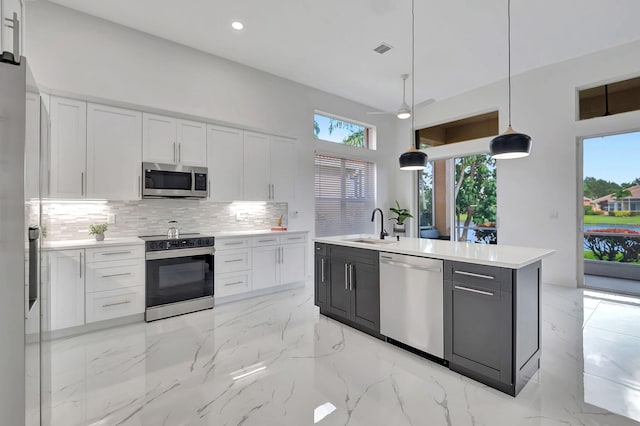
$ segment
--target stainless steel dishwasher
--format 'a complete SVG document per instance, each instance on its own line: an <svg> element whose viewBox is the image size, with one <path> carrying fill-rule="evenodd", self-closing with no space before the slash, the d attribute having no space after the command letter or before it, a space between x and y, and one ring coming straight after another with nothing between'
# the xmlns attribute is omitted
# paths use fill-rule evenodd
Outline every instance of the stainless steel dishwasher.
<svg viewBox="0 0 640 426"><path fill-rule="evenodd" d="M381 334L387 337L440 358L444 358L443 270L443 261L441 260L380 252L380 294L381 320L380 324Z"/></svg>

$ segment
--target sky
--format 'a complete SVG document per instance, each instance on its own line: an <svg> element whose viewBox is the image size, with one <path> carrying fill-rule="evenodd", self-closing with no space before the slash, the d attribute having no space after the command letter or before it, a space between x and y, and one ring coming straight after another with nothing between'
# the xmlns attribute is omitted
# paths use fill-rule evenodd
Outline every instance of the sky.
<svg viewBox="0 0 640 426"><path fill-rule="evenodd" d="M584 140L583 149L583 177L593 177L617 183L630 182L636 178L640 178L640 132L616 135L587 139Z"/></svg>

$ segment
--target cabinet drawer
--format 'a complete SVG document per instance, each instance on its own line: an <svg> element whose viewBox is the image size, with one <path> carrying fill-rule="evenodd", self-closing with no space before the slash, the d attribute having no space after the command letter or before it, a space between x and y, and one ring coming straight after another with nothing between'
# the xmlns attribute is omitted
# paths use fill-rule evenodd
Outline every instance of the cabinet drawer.
<svg viewBox="0 0 640 426"><path fill-rule="evenodd" d="M466 284L475 287L491 291L501 291L511 292L511 269L484 265L459 262L445 262L445 270L444 279L465 285Z"/></svg>
<svg viewBox="0 0 640 426"><path fill-rule="evenodd" d="M251 275L250 271L245 271L247 272L224 274L215 274L215 291L214 293L215 297L222 297L246 292L251 289L251 280L250 282Z"/></svg>
<svg viewBox="0 0 640 426"><path fill-rule="evenodd" d="M247 270L251 268L251 258L250 249L244 250L230 250L216 253L215 258L215 273L218 274Z"/></svg>
<svg viewBox="0 0 640 426"><path fill-rule="evenodd" d="M265 236L254 237L253 240L253 246L256 247L275 245L279 244L279 240L280 236L276 235L263 235Z"/></svg>
<svg viewBox="0 0 640 426"><path fill-rule="evenodd" d="M306 242L307 237L306 233L302 233L300 234L291 234L281 235L280 237L280 241L282 244L295 243L302 243Z"/></svg>
<svg viewBox="0 0 640 426"><path fill-rule="evenodd" d="M86 269L87 273L86 278L86 292L92 292L121 289L129 287L144 286L145 282L145 267L144 260L139 259L132 261L116 261L87 264Z"/></svg>
<svg viewBox="0 0 640 426"><path fill-rule="evenodd" d="M328 246L330 251L329 256L348 260L348 262L359 262L371 264L379 264L379 252L376 250L372 250L333 245Z"/></svg>
<svg viewBox="0 0 640 426"><path fill-rule="evenodd" d="M124 289L112 290L99 292L87 293L86 298L86 322L88 323L116 318L145 312L144 311L144 286L137 286Z"/></svg>
<svg viewBox="0 0 640 426"><path fill-rule="evenodd" d="M235 238L223 239L217 238L215 243L216 251L225 250L246 248L250 246L250 238Z"/></svg>
<svg viewBox="0 0 640 426"><path fill-rule="evenodd" d="M86 262L96 262L131 259L145 259L145 249L143 245L138 245L134 246L125 246L105 248L86 248Z"/></svg>

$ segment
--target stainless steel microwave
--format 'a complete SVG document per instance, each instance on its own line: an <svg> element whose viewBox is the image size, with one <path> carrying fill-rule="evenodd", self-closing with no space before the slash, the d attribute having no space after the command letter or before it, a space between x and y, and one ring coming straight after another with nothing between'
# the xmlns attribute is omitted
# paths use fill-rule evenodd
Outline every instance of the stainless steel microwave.
<svg viewBox="0 0 640 426"><path fill-rule="evenodd" d="M208 172L206 167L197 167L144 162L142 165L143 184L142 193L143 198L206 198L208 193Z"/></svg>

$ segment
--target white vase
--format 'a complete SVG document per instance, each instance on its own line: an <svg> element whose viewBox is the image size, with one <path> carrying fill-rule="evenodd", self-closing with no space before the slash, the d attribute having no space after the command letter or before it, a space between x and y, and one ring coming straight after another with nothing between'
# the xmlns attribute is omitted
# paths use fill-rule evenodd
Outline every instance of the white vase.
<svg viewBox="0 0 640 426"><path fill-rule="evenodd" d="M105 237L105 235L103 234L95 234L95 237L96 241L104 241Z"/></svg>
<svg viewBox="0 0 640 426"><path fill-rule="evenodd" d="M406 236L406 224L399 224L397 223L393 225L393 235L395 236L399 235L400 236Z"/></svg>

